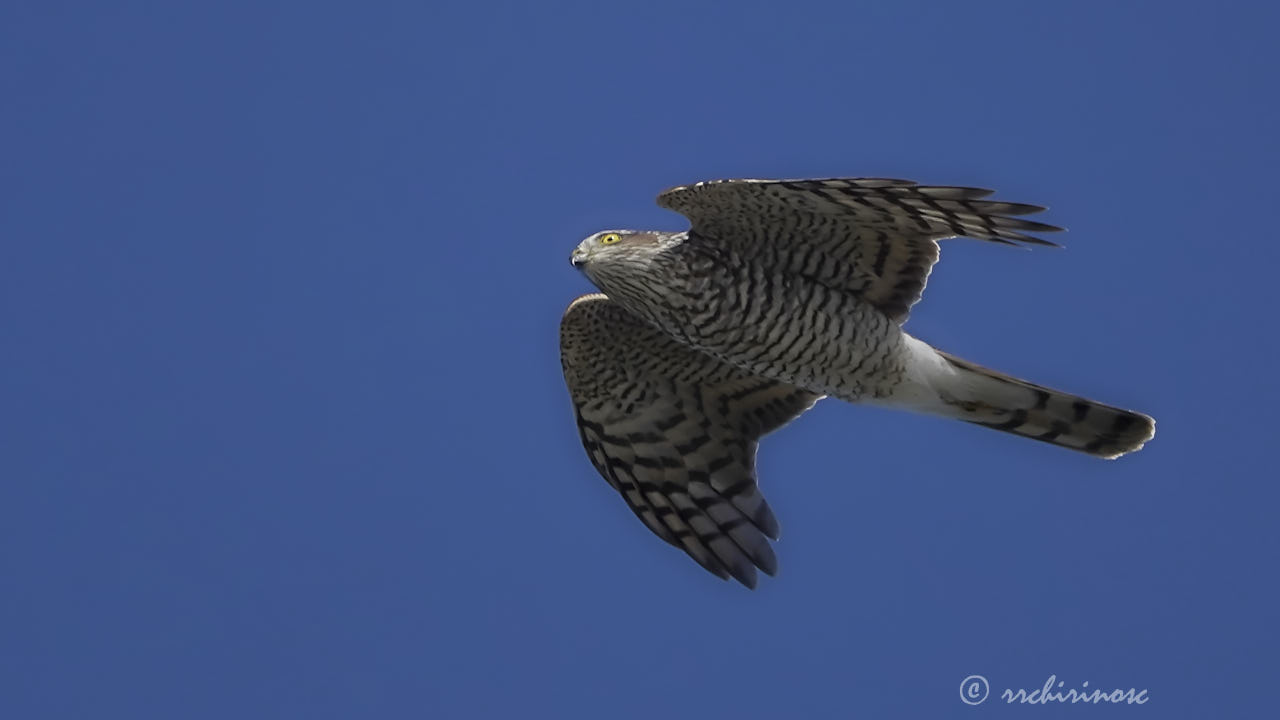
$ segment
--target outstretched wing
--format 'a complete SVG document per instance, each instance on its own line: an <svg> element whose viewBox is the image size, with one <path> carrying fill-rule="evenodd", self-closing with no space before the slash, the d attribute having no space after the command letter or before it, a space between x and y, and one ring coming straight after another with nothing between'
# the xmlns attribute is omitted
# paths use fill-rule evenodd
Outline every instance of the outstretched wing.
<svg viewBox="0 0 1280 720"><path fill-rule="evenodd" d="M561 359L584 449L600 474L619 492L636 515L658 536L685 551L707 570L723 578L732 576L750 588L756 586L756 567L772 576L777 562L767 539L777 537L778 525L757 486L754 463L758 439L809 409L820 397L795 387L753 376L691 350L639 320L602 294L582 296L571 304L561 323Z"/></svg>
<svg viewBox="0 0 1280 720"><path fill-rule="evenodd" d="M984 200L993 190L959 187L921 186L906 180L867 178L836 178L800 180L716 180L668 189L658 197L658 205L680 212L692 222L691 235L711 241L732 245L750 255L787 263L786 269L853 292L899 323L905 321L912 305L919 300L932 267L938 258L938 239L961 236L1012 244L1016 242L1046 245L1054 244L1025 233L1059 231L1058 227L1016 217L1044 210L1040 206Z"/></svg>

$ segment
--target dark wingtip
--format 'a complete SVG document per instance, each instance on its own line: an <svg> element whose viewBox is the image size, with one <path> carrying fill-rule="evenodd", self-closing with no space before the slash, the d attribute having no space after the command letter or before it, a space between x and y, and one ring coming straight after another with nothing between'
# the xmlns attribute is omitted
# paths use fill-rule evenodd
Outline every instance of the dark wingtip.
<svg viewBox="0 0 1280 720"><path fill-rule="evenodd" d="M1011 219L1014 229L1035 232L1061 232L1065 229L1051 224L1019 218Z"/></svg>
<svg viewBox="0 0 1280 720"><path fill-rule="evenodd" d="M1047 247L1060 248L1064 247L1061 244L1057 243L1033 236L1026 236L1023 238L1019 238L1024 242L1030 244Z"/></svg>
<svg viewBox="0 0 1280 720"><path fill-rule="evenodd" d="M753 524L767 537L775 541L779 539L780 531L780 527L778 522L767 504L763 504L760 511L755 516L751 518Z"/></svg>
<svg viewBox="0 0 1280 720"><path fill-rule="evenodd" d="M1035 236L1022 233L1015 230L1004 229L1000 231L999 240L1007 243L1011 241L1015 241L1029 245L1033 245L1051 247L1062 247L1060 244ZM1054 227L1050 231L1061 231L1061 229Z"/></svg>

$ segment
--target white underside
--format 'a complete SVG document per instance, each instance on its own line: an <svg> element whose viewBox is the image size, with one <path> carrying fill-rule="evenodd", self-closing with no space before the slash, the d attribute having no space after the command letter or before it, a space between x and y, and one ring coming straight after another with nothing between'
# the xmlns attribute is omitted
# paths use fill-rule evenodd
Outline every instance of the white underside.
<svg viewBox="0 0 1280 720"><path fill-rule="evenodd" d="M930 345L903 332L903 348L908 357L905 376L889 396L871 402L875 404L933 414L943 412L947 407L941 400L940 391L954 397L960 378L955 368L945 361Z"/></svg>

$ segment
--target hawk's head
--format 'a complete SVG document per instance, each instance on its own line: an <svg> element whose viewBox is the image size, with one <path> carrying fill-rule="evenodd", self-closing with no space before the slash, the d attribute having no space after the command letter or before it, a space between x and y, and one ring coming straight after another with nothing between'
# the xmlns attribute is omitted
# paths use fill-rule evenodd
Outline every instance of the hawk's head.
<svg viewBox="0 0 1280 720"><path fill-rule="evenodd" d="M613 264L646 264L657 253L669 246L678 234L654 231L620 230L610 230L596 233L586 238L576 247L571 256L572 265L589 273L592 267Z"/></svg>

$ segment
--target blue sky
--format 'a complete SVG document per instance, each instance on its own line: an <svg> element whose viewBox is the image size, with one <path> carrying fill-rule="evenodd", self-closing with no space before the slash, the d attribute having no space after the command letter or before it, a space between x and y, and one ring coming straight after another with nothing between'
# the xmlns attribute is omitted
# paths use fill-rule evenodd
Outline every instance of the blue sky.
<svg viewBox="0 0 1280 720"><path fill-rule="evenodd" d="M1259 2L1200 7L1178 3L669 3L504 5L491 3L207 3L200 7L130 3L8 3L0 13L1 160L0 169L0 703L5 717L612 717L1224 717L1273 712L1277 592L1274 273L1280 254L1270 223L1278 188L1276 10ZM591 469L579 446L558 364L556 330L563 307L591 287L567 262L579 239L602 227L684 227L652 200L663 187L714 177L890 176L996 188L1001 198L1053 206L1042 219L1069 227L1064 250L1021 250L950 240L908 330L970 360L1156 416L1159 435L1141 454L1109 463L953 422L828 402L767 440L758 459L764 490L781 522L780 573L753 592L716 580L649 534ZM1071 686L1148 688L1144 707L965 707L957 688L970 674L984 674L993 690L1040 687L1052 673Z"/></svg>

